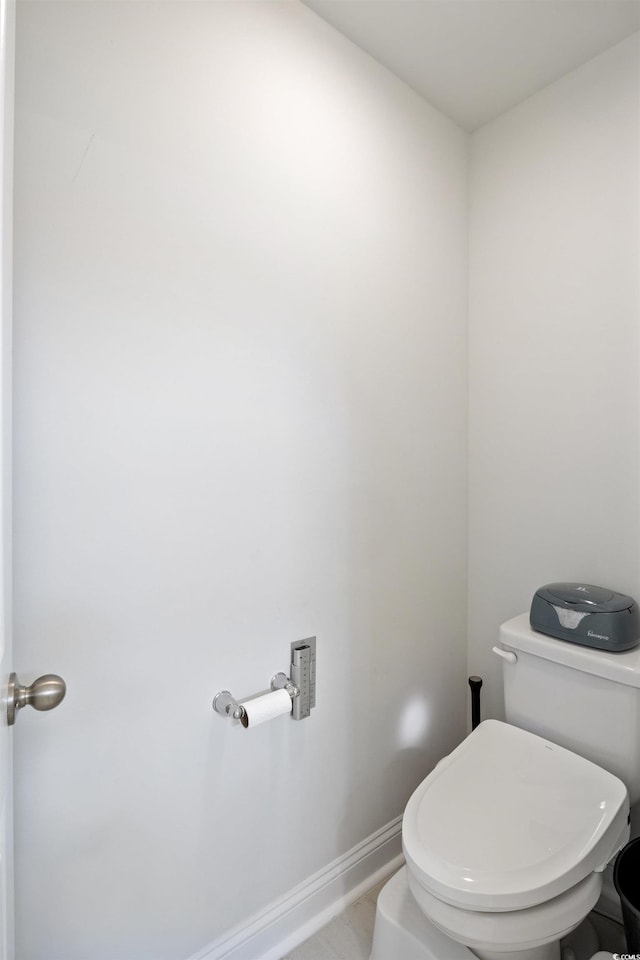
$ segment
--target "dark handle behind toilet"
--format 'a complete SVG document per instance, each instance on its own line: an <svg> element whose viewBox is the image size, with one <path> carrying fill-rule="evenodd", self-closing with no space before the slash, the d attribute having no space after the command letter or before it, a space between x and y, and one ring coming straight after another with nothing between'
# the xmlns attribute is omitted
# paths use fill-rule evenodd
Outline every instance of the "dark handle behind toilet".
<svg viewBox="0 0 640 960"><path fill-rule="evenodd" d="M472 676L468 678L468 682L471 689L471 711L472 731L478 726L481 721L480 702L480 692L483 682L482 678L477 676Z"/></svg>

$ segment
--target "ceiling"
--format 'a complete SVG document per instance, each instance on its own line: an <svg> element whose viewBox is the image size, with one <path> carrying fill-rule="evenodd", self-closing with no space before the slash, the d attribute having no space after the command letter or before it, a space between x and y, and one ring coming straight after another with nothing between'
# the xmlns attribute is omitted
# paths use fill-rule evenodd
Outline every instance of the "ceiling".
<svg viewBox="0 0 640 960"><path fill-rule="evenodd" d="M303 0L306 5L467 130L474 130L543 87L640 29L640 0Z"/></svg>

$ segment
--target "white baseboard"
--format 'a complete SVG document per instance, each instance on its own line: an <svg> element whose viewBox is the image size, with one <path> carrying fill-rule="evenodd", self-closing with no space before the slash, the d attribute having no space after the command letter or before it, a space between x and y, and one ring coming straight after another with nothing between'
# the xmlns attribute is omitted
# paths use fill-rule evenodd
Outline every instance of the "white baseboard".
<svg viewBox="0 0 640 960"><path fill-rule="evenodd" d="M279 960L289 951L311 936L387 875L400 868L403 862L401 850L401 825L402 817L398 817L306 880L283 897L192 956L188 960Z"/></svg>

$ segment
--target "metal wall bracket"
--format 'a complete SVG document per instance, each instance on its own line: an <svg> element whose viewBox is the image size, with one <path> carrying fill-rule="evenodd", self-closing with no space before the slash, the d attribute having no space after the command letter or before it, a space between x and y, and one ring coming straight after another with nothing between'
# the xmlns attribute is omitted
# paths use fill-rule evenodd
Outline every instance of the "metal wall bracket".
<svg viewBox="0 0 640 960"><path fill-rule="evenodd" d="M227 716L240 720L243 714L243 709L228 690L224 690L217 693L213 700L213 709L223 716Z"/></svg>
<svg viewBox="0 0 640 960"><path fill-rule="evenodd" d="M300 695L294 702L292 714L294 719L300 720L310 716L310 711L316 704L316 637L311 637L301 641L291 643L291 679L299 687Z"/></svg>

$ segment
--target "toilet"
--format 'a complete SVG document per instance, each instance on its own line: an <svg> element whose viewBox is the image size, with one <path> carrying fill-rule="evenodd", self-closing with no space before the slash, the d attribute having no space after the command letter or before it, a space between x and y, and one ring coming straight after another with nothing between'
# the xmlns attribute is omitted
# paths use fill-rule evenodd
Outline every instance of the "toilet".
<svg viewBox="0 0 640 960"><path fill-rule="evenodd" d="M615 654L560 640L532 631L527 613L503 625L495 652L502 659L506 722L487 719L435 767L411 795L404 814L402 832L405 865L379 895L371 960L475 960L561 960L560 941L580 925L601 897L603 870L629 839L630 804L640 799L640 649Z"/></svg>

